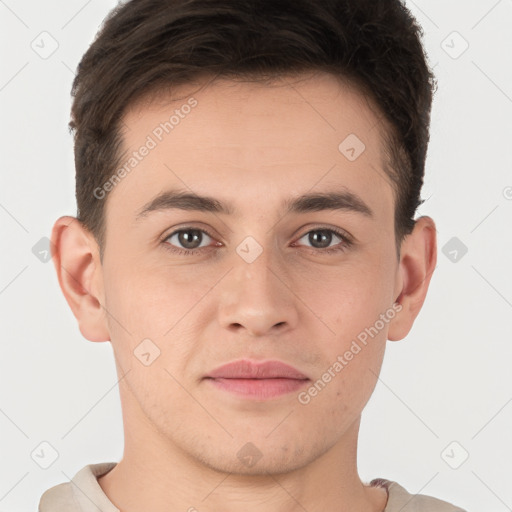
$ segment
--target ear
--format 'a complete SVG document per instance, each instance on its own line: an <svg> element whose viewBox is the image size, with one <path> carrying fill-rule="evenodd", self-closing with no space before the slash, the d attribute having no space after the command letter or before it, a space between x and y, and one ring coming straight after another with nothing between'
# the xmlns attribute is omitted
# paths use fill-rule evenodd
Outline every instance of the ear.
<svg viewBox="0 0 512 512"><path fill-rule="evenodd" d="M93 236L76 217L65 216L58 219L53 226L51 238L52 257L56 270L60 287L72 311L78 322L80 331L85 338L91 341L110 341L110 336L104 308L104 293L102 268L99 256L99 248Z"/></svg>
<svg viewBox="0 0 512 512"><path fill-rule="evenodd" d="M395 341L403 339L409 332L425 300L431 278L437 264L437 252L436 229L434 221L430 217L425 216L418 218L412 232L403 240L400 252L400 260L395 293L397 303L401 305L402 309L390 322L388 333L388 340Z"/></svg>

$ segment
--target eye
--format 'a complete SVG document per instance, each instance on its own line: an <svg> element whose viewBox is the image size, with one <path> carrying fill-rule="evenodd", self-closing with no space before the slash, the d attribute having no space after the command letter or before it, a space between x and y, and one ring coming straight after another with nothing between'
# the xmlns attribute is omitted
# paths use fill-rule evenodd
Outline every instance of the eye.
<svg viewBox="0 0 512 512"><path fill-rule="evenodd" d="M169 250L182 254L190 254L194 253L196 249L201 249L211 244L205 238L212 240L212 238L205 230L196 228L186 227L172 233L163 240Z"/></svg>
<svg viewBox="0 0 512 512"><path fill-rule="evenodd" d="M316 250L312 252L328 253L340 251L347 249L352 244L349 236L342 231L330 228L319 228L317 229L311 230L303 235L299 240L299 241L305 238L311 245L309 246ZM330 247L331 243L337 239L340 241L332 247Z"/></svg>
<svg viewBox="0 0 512 512"><path fill-rule="evenodd" d="M206 230L193 227L184 227L173 232L162 240L165 248L173 253L181 255L190 256L214 246L223 246L219 241L211 245L213 238ZM349 235L343 231L331 228L318 228L305 233L299 240L306 239L313 254L328 254L346 250L352 245L352 241ZM333 246L331 246L332 242L336 242L336 239L340 240Z"/></svg>

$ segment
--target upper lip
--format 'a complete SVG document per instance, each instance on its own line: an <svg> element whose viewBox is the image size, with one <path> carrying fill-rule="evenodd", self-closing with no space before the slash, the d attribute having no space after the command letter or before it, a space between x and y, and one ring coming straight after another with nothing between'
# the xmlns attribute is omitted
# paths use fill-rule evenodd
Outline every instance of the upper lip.
<svg viewBox="0 0 512 512"><path fill-rule="evenodd" d="M238 360L223 365L213 370L206 375L207 378L235 378L258 379L283 378L304 380L309 378L295 368L280 361L276 361L256 362L248 360Z"/></svg>

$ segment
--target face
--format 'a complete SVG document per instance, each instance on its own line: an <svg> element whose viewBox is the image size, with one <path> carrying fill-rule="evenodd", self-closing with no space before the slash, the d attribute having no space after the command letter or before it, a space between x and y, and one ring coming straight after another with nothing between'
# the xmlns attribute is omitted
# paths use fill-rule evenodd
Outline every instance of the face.
<svg viewBox="0 0 512 512"><path fill-rule="evenodd" d="M123 406L129 412L131 434L144 425L159 433L151 442L168 444L212 468L231 472L259 474L303 467L342 441L354 427L377 382L391 319L399 314L394 302L400 292L394 230L394 195L383 168L382 126L366 99L328 75L319 75L291 84L283 80L271 86L222 80L176 99L164 98L134 107L124 115L125 171L109 193L106 209L106 245L101 270L106 320L119 371L125 376L120 384ZM243 359L258 364L276 360L296 368L303 378L270 378L263 382L207 378L219 366ZM172 193L192 194L196 199L177 198ZM246 454L258 460L256 464L247 463ZM198 195L215 200L197 202Z"/></svg>

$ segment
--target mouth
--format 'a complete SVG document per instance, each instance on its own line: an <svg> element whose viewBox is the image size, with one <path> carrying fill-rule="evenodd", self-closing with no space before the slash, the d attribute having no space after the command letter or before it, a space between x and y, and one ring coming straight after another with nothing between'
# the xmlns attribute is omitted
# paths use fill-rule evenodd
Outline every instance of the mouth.
<svg viewBox="0 0 512 512"><path fill-rule="evenodd" d="M234 394L244 398L261 400L273 398L297 391L308 384L311 380L304 374L294 367L278 361L256 362L248 360L238 360L219 367L208 374L204 379L217 389L226 392Z"/></svg>

